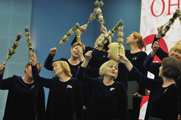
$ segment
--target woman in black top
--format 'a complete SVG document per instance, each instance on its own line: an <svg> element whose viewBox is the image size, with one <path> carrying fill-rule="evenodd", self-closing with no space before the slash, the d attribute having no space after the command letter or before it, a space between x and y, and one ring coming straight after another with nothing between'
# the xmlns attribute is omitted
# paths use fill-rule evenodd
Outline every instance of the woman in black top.
<svg viewBox="0 0 181 120"><path fill-rule="evenodd" d="M131 32L133 33L127 37L127 39L126 43L130 48L130 50L125 50L125 54L128 59L143 75L147 76L147 70L143 67L143 63L147 55L146 52L142 51L141 48L145 47L145 43L142 38L142 37L139 33L135 32ZM128 98L128 108L129 112L130 120L138 120L140 108L140 104L143 96L145 95L145 92L146 90L144 86L137 83L134 77L130 76L128 78L128 88L127 92Z"/></svg>
<svg viewBox="0 0 181 120"><path fill-rule="evenodd" d="M8 90L8 98L7 96L6 106L3 119L4 120L44 120L45 105L44 94L43 86L39 85L38 82L33 79L31 66L32 62L28 62L26 65L25 70L25 74L23 77L15 75L14 75L11 77L4 79L3 80L3 75L5 68L5 63L1 64L0 67L0 89L4 90ZM41 70L41 66L37 61L38 71L39 73Z"/></svg>
<svg viewBox="0 0 181 120"><path fill-rule="evenodd" d="M163 80L157 79L152 79L148 78L138 71L125 56L121 55L119 55L119 58L122 63L124 63L130 73L131 76L135 77L138 83L140 84L144 84L144 85L147 89L151 91L148 103L145 119L146 120L154 118L158 118L161 120L177 120L178 113L179 97L179 91L175 81L179 76L180 78L180 72L181 66L180 61L171 57L167 57L162 60L162 64L160 68L159 69L159 75L162 79Z"/></svg>
<svg viewBox="0 0 181 120"><path fill-rule="evenodd" d="M80 62L79 59L79 58L84 59L83 54L83 53L85 49L85 48L84 44L80 43L81 44L74 43L71 48L71 57L69 59L65 58L62 58L58 60L66 61L68 63L71 70L71 72L73 76L74 78L75 76L78 68L81 64L82 59ZM52 63L54 62L53 59L55 55L57 52L56 46L55 48L51 48L50 51L50 53L46 59L44 63L44 67L49 70L53 71Z"/></svg>
<svg viewBox="0 0 181 120"><path fill-rule="evenodd" d="M86 120L127 120L127 98L125 89L123 83L113 80L117 78L118 72L118 63L113 60L110 60L106 62L100 67L99 74L101 75L101 79L97 78L93 78L85 75L85 70L90 60L92 55L92 51L88 51L85 55L85 59L78 71L76 76L81 82L88 90L90 94L90 102L88 107L88 111Z"/></svg>
<svg viewBox="0 0 181 120"><path fill-rule="evenodd" d="M79 82L76 78L72 77L72 75L70 71L70 68L67 62L63 61L55 61L52 65L55 76L51 79L40 77L37 70L36 61L36 55L32 52L30 50L30 58L32 61L32 67L33 77L35 81L40 81L40 85L41 84L45 87L49 88L50 89L49 94L46 112L46 120L58 120L56 119L65 120L82 120L82 95L81 86Z"/></svg>

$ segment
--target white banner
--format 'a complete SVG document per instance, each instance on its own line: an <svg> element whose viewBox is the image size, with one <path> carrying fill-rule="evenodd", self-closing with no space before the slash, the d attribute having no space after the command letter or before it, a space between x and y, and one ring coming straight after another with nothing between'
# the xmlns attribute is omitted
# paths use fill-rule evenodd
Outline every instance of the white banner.
<svg viewBox="0 0 181 120"><path fill-rule="evenodd" d="M148 55L151 51L151 45L155 35L157 34L157 27L158 27L165 24L169 21L169 19L173 17L173 15L176 10L176 9L180 9L181 4L181 0L142 0L141 11L140 33L142 36L147 46L146 47L147 50L146 51ZM163 39L160 40L160 44L159 45L164 51L168 52L173 45L179 40L181 39L181 27L180 22L178 17L174 22L173 26L172 24L169 30L163 38ZM145 110L145 106L142 102L142 105L140 106L144 106L140 111L140 115L139 120L143 120L145 115L144 113L146 109ZM154 61L161 62L157 57L155 57ZM145 104L147 104L148 103L144 101Z"/></svg>

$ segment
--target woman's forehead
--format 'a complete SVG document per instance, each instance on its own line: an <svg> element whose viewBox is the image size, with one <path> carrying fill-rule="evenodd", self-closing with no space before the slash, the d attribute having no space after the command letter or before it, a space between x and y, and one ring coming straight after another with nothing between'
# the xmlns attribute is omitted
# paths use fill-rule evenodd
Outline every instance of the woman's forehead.
<svg viewBox="0 0 181 120"><path fill-rule="evenodd" d="M54 62L53 65L53 66L58 65L58 62Z"/></svg>
<svg viewBox="0 0 181 120"><path fill-rule="evenodd" d="M170 51L176 51L180 52L181 50L180 50L176 48L175 48Z"/></svg>
<svg viewBox="0 0 181 120"><path fill-rule="evenodd" d="M110 62L112 63L107 64L109 65L118 66L116 63Z"/></svg>

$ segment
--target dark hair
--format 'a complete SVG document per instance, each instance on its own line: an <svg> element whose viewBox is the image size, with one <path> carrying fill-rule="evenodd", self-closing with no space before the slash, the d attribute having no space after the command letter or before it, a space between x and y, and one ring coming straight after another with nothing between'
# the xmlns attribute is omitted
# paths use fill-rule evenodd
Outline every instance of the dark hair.
<svg viewBox="0 0 181 120"><path fill-rule="evenodd" d="M172 57L165 57L162 61L162 71L164 76L168 78L174 78L172 79L177 80L180 76L180 72L181 66L180 61Z"/></svg>

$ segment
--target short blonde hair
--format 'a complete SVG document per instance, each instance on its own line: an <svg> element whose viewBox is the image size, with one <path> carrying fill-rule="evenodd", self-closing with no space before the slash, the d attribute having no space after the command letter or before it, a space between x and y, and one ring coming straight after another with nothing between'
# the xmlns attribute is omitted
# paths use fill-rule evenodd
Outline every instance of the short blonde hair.
<svg viewBox="0 0 181 120"><path fill-rule="evenodd" d="M176 50L181 51L181 46L179 45L175 45L170 49L170 53L172 50Z"/></svg>
<svg viewBox="0 0 181 120"><path fill-rule="evenodd" d="M56 63L61 65L62 68L64 72L68 77L72 77L71 71L69 66L67 62L59 60L54 62L53 62L52 66L54 69L54 66Z"/></svg>
<svg viewBox="0 0 181 120"><path fill-rule="evenodd" d="M114 60L118 62L119 62L118 59L118 54L125 55L125 49L123 45L120 46L123 47L119 49L118 47L118 43L116 42L112 42L114 43L110 43L108 46L109 50L110 50L111 58L110 59Z"/></svg>
<svg viewBox="0 0 181 120"><path fill-rule="evenodd" d="M110 60L101 65L100 70L99 68L99 73L101 76L102 79L105 74L105 72L109 64L113 64L117 66L118 68L118 63L117 62L113 60ZM113 79L116 79L118 74L117 74L115 78Z"/></svg>

